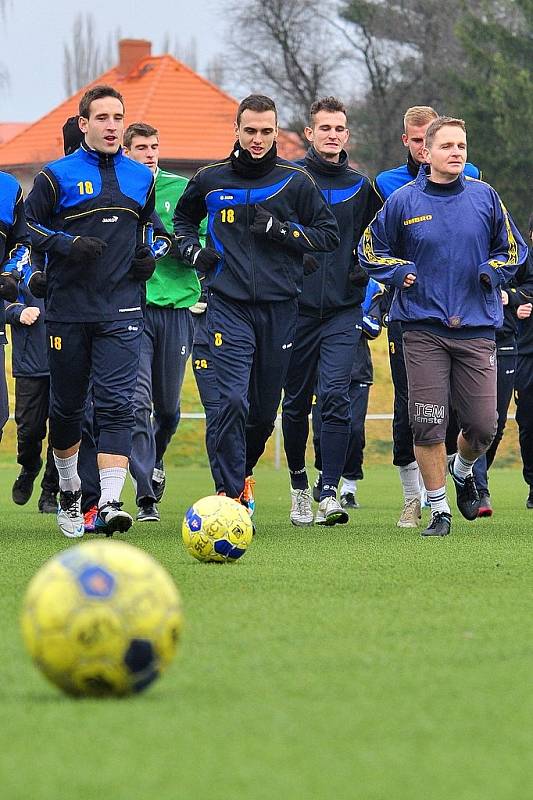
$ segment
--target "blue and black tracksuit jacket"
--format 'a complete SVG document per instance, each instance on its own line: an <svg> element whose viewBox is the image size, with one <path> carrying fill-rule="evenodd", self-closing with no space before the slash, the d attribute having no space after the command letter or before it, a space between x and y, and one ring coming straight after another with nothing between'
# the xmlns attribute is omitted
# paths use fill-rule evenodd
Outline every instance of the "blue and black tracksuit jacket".
<svg viewBox="0 0 533 800"><path fill-rule="evenodd" d="M61 322L102 322L142 317L144 284L132 278L129 271L138 244L153 244L151 222L155 210L154 181L152 174L146 166L124 156L120 150L114 155L99 153L83 144L77 151L44 167L37 176L26 202L26 214L34 248L47 256L47 287L46 320ZM73 241L78 236L98 237L108 244L100 259L88 265L75 263L69 257Z"/></svg>
<svg viewBox="0 0 533 800"><path fill-rule="evenodd" d="M384 201L396 190L417 178L420 167L420 164L412 159L410 152L406 163L392 169L384 171L378 174L375 180L375 186L383 201ZM482 177L481 172L474 164L466 161L463 172L465 176L479 179Z"/></svg>
<svg viewBox="0 0 533 800"><path fill-rule="evenodd" d="M501 289L508 284L527 255L527 247L495 190L484 182L460 175L454 183L453 192L434 194L436 185L429 181L425 171L421 169L415 181L394 192L365 231L359 245L359 256L361 264L371 277L396 287L389 318L423 328L438 325L440 335L455 335L461 338L472 336L488 336L494 339L494 330L503 324ZM416 282L409 288L403 289L403 281L408 273L416 275ZM480 281L482 277L491 283L486 289Z"/></svg>
<svg viewBox="0 0 533 800"><path fill-rule="evenodd" d="M192 252L199 246L198 225L208 215L206 245L220 252L221 258L216 269L206 276L206 285L216 293L232 300L251 303L279 301L297 297L301 293L303 273L302 258L305 253L314 254L335 249L339 243L337 224L315 182L306 171L296 164L277 158L270 172L263 176L245 177L236 173L230 159L201 168L188 184L176 207L174 215L174 230L182 259L190 262ZM256 236L249 230L254 218L255 204L260 204L288 226L289 234L284 242L274 241L264 236Z"/></svg>
<svg viewBox="0 0 533 800"><path fill-rule="evenodd" d="M321 264L321 269L304 278L303 289L298 301L300 314L312 316L327 317L341 309L360 305L365 297L366 277L358 264L357 245L363 232L381 206L382 202L368 178L349 166L348 155L342 150L339 163L331 163L322 158L311 146L301 163L314 178L337 221L340 237L339 247L330 252L317 254L316 258Z"/></svg>
<svg viewBox="0 0 533 800"><path fill-rule="evenodd" d="M15 278L27 283L31 273L30 257L31 243L26 221L21 187L15 178L9 174L0 172L0 273L12 273ZM6 344L4 303L0 300L0 344Z"/></svg>

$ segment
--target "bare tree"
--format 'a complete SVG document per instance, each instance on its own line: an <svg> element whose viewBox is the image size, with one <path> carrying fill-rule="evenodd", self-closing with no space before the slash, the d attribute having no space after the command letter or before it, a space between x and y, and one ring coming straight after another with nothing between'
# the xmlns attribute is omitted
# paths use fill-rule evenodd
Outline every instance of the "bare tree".
<svg viewBox="0 0 533 800"><path fill-rule="evenodd" d="M178 37L174 36L173 41L168 33L166 33L163 39L161 50L163 54L169 53L187 65L192 69L196 71L198 67L197 39L192 36L186 44L181 43Z"/></svg>
<svg viewBox="0 0 533 800"><path fill-rule="evenodd" d="M226 60L222 55L218 54L213 56L208 62L204 70L206 79L220 88L224 88L225 86L227 72L226 65Z"/></svg>
<svg viewBox="0 0 533 800"><path fill-rule="evenodd" d="M320 96L337 92L340 84L344 53L342 45L329 24L329 18L335 18L335 3L330 0L271 0L267 4L261 0L252 0L244 5L238 0L233 0L225 10L232 26L228 32L232 47L233 78L240 92L253 91L273 94L279 104L280 118L284 124L300 133L306 122L310 104Z"/></svg>
<svg viewBox="0 0 533 800"><path fill-rule="evenodd" d="M89 83L112 66L116 58L116 44L120 36L119 30L109 34L102 44L102 38L97 32L93 14L87 13L78 15L75 19L72 31L72 39L70 44L64 44L64 55L63 64L64 86L66 94L70 96Z"/></svg>

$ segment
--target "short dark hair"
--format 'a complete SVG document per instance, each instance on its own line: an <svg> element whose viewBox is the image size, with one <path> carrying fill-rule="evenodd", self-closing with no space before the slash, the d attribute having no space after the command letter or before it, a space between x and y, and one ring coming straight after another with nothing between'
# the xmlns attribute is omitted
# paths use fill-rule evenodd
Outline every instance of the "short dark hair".
<svg viewBox="0 0 533 800"><path fill-rule="evenodd" d="M448 125L458 127L466 133L466 126L464 120L458 118L454 118L446 116L438 116L429 126L425 135L425 146L428 150L432 144L437 133L440 129Z"/></svg>
<svg viewBox="0 0 533 800"><path fill-rule="evenodd" d="M273 111L277 122L277 111L275 103L270 97L257 94L251 94L242 100L238 107L236 121L239 126L242 114L245 110L249 110L260 113L268 111Z"/></svg>
<svg viewBox="0 0 533 800"><path fill-rule="evenodd" d="M343 112L346 116L346 109L343 103L338 99L333 96L328 96L315 101L311 106L309 114L309 119L310 127L313 126L315 115L321 111L336 112Z"/></svg>
<svg viewBox="0 0 533 800"><path fill-rule="evenodd" d="M129 150L131 147L132 141L135 136L140 136L146 138L154 136L160 137L157 129L146 123L140 122L136 122L129 125L124 133L123 142L124 147Z"/></svg>
<svg viewBox="0 0 533 800"><path fill-rule="evenodd" d="M93 87L85 92L80 101L79 106L79 115L84 118L88 119L90 114L90 105L95 100L107 97L114 97L120 101L124 110L125 110L125 106L123 98L119 91L110 86L102 84Z"/></svg>

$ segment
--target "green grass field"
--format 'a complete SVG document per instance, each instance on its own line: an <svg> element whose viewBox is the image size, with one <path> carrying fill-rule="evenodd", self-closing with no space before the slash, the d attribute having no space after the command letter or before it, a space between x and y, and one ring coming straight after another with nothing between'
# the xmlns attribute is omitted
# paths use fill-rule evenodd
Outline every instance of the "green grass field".
<svg viewBox="0 0 533 800"><path fill-rule="evenodd" d="M257 537L242 561L234 565L202 565L185 554L180 537L181 517L191 501L211 491L207 469L171 469L160 525L133 526L128 541L150 551L171 571L182 593L187 618L180 654L165 676L143 695L130 700L71 700L46 683L25 654L17 627L21 598L29 578L47 557L67 546L51 519L35 513L36 494L28 506L18 510L7 500L16 469L5 461L0 464L2 660L1 700L2 740L0 754L1 796L7 800L102 800L273 800L525 800L533 795L533 613L532 547L533 513L524 509L526 491L518 470L494 469L492 483L495 517L469 524L455 513L452 537L424 540L415 532L395 528L401 498L396 473L391 467L370 467L359 491L363 506L344 527L296 529L287 522L287 475L266 467L258 471ZM128 485L126 501L131 508L132 494Z"/></svg>

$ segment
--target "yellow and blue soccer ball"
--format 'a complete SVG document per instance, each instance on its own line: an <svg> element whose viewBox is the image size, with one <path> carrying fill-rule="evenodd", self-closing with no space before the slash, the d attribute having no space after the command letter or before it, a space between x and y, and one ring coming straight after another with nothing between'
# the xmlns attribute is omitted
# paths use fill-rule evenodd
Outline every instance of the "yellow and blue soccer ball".
<svg viewBox="0 0 533 800"><path fill-rule="evenodd" d="M180 597L172 578L158 562L145 552L124 542L114 541L90 541L61 552L43 565L30 582L24 599L21 618L23 639L33 660L48 679L69 694L76 696L124 696L144 690L164 671L173 658L182 627L182 611Z"/></svg>
<svg viewBox="0 0 533 800"><path fill-rule="evenodd" d="M253 534L253 526L246 508L236 501L227 497L215 495L205 497L195 502L186 512L182 526L182 538L188 553L197 559L206 562L234 562L243 556L252 540Z"/></svg>

